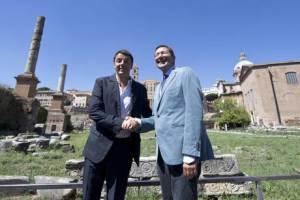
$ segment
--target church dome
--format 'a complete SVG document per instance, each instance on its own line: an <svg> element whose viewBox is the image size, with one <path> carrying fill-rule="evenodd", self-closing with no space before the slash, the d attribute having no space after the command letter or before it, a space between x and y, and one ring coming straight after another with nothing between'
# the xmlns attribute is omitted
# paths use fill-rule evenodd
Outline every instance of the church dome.
<svg viewBox="0 0 300 200"><path fill-rule="evenodd" d="M248 60L247 59L247 58L244 52L241 52L240 54L240 58L239 62L235 65L234 69L234 73L235 72L239 70L241 70L242 66L250 66L254 64L250 61Z"/></svg>

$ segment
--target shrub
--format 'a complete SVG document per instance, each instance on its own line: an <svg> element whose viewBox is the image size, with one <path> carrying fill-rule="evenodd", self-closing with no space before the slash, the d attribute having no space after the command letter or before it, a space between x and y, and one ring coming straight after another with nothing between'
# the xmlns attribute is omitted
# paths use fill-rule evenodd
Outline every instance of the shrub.
<svg viewBox="0 0 300 200"><path fill-rule="evenodd" d="M243 106L238 106L236 102L229 98L223 100L219 99L214 102L214 109L218 112L216 120L222 128L226 123L228 128L244 127L250 124L250 119L249 115Z"/></svg>
<svg viewBox="0 0 300 200"><path fill-rule="evenodd" d="M48 113L47 109L43 108L45 107L40 106L38 110L37 117L37 123L46 123Z"/></svg>
<svg viewBox="0 0 300 200"><path fill-rule="evenodd" d="M0 130L18 130L21 126L22 120L24 119L25 115L24 111L23 110L22 103L16 99L16 98L9 89L6 88L2 86L0 86L0 114L1 112L0 119Z"/></svg>

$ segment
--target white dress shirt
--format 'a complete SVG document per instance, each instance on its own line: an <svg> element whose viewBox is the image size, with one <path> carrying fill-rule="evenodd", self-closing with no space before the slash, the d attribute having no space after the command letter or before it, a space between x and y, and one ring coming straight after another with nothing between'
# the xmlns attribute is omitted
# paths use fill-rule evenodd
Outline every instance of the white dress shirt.
<svg viewBox="0 0 300 200"><path fill-rule="evenodd" d="M128 117L132 109L132 97L131 86L132 82L133 81L129 80L127 85L126 87L122 89L119 84L120 97L121 117L123 118ZM130 136L130 131L126 130L122 130L115 136L118 138L126 138Z"/></svg>

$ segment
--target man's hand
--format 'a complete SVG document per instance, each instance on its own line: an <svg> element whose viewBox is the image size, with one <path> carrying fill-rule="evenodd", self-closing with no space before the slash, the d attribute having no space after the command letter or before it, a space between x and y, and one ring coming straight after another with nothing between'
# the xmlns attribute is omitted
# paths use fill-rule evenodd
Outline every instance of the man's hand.
<svg viewBox="0 0 300 200"><path fill-rule="evenodd" d="M126 130L132 131L136 130L140 126L136 119L131 117L126 117L122 124L122 128Z"/></svg>
<svg viewBox="0 0 300 200"><path fill-rule="evenodd" d="M198 172L197 167L197 162L195 162L192 164L183 163L183 172L184 176L188 178L189 179L191 179L196 176Z"/></svg>

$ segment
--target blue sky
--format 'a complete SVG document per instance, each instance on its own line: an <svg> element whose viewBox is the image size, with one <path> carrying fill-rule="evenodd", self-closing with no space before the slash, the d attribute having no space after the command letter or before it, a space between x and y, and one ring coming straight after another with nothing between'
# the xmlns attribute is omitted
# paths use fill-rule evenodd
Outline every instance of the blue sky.
<svg viewBox="0 0 300 200"><path fill-rule="evenodd" d="M77 88L83 90L91 90L97 77L113 74L112 58L115 51L125 48L131 51L135 58L135 62L140 68L140 80L153 79L161 80L161 72L154 66L153 53L155 47L160 44L167 44L174 48L177 66L191 66L199 77L203 87L209 87L218 79L233 80L232 75L233 66L238 62L240 52L244 51L250 61L258 64L263 63L294 60L300 60L300 11L300 1L294 0L277 1L265 0L176 0L143 0L39 0L1 0L0 5L0 83L15 87L14 77L24 71L30 44L37 16L45 16L46 18L43 37L36 69L36 74L41 82L38 87L46 86L56 90L61 64L68 64L65 89Z"/></svg>

